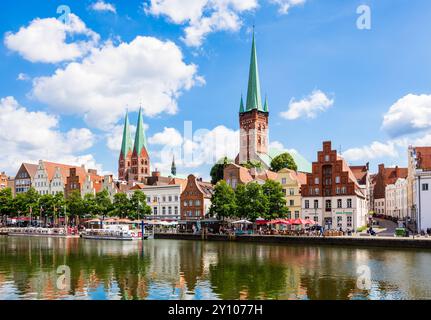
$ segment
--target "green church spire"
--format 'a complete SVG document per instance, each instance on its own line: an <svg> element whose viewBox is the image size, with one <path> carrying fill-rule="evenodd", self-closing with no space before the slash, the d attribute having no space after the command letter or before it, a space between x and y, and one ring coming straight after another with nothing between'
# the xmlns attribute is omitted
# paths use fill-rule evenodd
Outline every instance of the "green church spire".
<svg viewBox="0 0 431 320"><path fill-rule="evenodd" d="M245 111L244 107L243 96L241 95L240 109L240 113L244 113Z"/></svg>
<svg viewBox="0 0 431 320"><path fill-rule="evenodd" d="M137 153L139 155L144 147L147 149L147 142L145 133L142 112L142 108L141 106L139 113L137 127L134 145L134 149Z"/></svg>
<svg viewBox="0 0 431 320"><path fill-rule="evenodd" d="M177 174L177 170L175 162L175 156L173 156L173 159L171 167L171 174L175 177Z"/></svg>
<svg viewBox="0 0 431 320"><path fill-rule="evenodd" d="M263 111L265 112L269 112L269 109L267 97L265 95L265 101Z"/></svg>
<svg viewBox="0 0 431 320"><path fill-rule="evenodd" d="M257 54L254 29L253 34L252 47L250 67L249 76L248 89L246 107L246 111L250 111L256 109L259 111L264 111L262 106L262 102L260 88L259 71L258 69Z"/></svg>
<svg viewBox="0 0 431 320"><path fill-rule="evenodd" d="M132 142L130 133L129 122L128 112L127 111L125 118L124 128L123 133L122 144L121 151L121 155L125 158L129 152L130 151L132 151Z"/></svg>

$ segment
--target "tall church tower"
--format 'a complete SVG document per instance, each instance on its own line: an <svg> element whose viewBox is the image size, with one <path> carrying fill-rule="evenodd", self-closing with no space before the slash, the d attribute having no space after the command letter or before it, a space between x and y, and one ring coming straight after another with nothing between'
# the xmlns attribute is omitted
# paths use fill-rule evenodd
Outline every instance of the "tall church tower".
<svg viewBox="0 0 431 320"><path fill-rule="evenodd" d="M118 175L119 180L125 181L128 180L129 173L131 166L133 148L130 131L128 112L127 111L125 118L124 128L123 133L121 150L119 158Z"/></svg>
<svg viewBox="0 0 431 320"><path fill-rule="evenodd" d="M146 177L150 176L150 160L149 155L147 151L147 142L145 133L143 120L142 113L142 108L140 108L135 139L131 161L131 173L128 179L139 182L145 182Z"/></svg>
<svg viewBox="0 0 431 320"><path fill-rule="evenodd" d="M268 154L268 133L269 115L268 104L266 98L263 106L262 104L259 75L255 38L255 35L253 31L253 36L251 58L249 76L246 106L241 96L239 117L240 125L240 151L238 159L238 164L243 164L254 160L261 161L261 155Z"/></svg>

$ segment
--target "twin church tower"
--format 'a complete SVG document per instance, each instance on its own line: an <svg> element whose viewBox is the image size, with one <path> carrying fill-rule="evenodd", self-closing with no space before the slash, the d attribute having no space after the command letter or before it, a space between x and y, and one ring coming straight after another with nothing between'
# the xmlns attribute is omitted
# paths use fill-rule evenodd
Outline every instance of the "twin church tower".
<svg viewBox="0 0 431 320"><path fill-rule="evenodd" d="M241 98L239 114L240 130L240 151L234 162L240 165L251 161L258 161L267 164L269 139L268 138L269 112L267 100L262 104L261 92L259 74L255 36L253 31L252 48L249 75L247 97L245 106L243 96ZM147 177L151 175L150 162L150 158L148 153L146 136L145 134L141 108L139 112L137 127L134 144L132 142L130 132L128 114L126 114L121 151L119 159L119 169L118 174L119 180L126 181L131 181L144 182ZM174 162L172 168L175 168Z"/></svg>

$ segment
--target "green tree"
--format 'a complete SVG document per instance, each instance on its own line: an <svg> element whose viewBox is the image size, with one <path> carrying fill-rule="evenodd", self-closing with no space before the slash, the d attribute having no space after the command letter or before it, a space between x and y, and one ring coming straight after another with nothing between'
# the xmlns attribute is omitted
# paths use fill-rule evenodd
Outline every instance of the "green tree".
<svg viewBox="0 0 431 320"><path fill-rule="evenodd" d="M257 169L263 169L263 165L261 161L255 160L250 160L246 162L248 163L243 164L244 167L248 169L256 168Z"/></svg>
<svg viewBox="0 0 431 320"><path fill-rule="evenodd" d="M53 198L53 223L55 224L59 223L57 222L59 217L62 213L66 203L65 198L63 192L58 192L60 193L56 193Z"/></svg>
<svg viewBox="0 0 431 320"><path fill-rule="evenodd" d="M122 218L125 218L131 215L132 207L131 203L126 194L124 193L118 193L114 195L113 208L112 212L111 210L111 215Z"/></svg>
<svg viewBox="0 0 431 320"><path fill-rule="evenodd" d="M267 180L262 187L264 193L268 200L268 213L266 217L268 219L283 218L287 216L288 208L286 207L286 203L285 196L283 192L282 186L279 182L271 180Z"/></svg>
<svg viewBox="0 0 431 320"><path fill-rule="evenodd" d="M108 215L110 210L112 209L112 203L108 192L105 188L104 190L96 194L96 203L98 212L104 217Z"/></svg>
<svg viewBox="0 0 431 320"><path fill-rule="evenodd" d="M25 193L26 211L30 212L30 210L32 211L32 215L36 215L40 214L40 210L39 201L40 197L39 193L34 189L36 188L31 188Z"/></svg>
<svg viewBox="0 0 431 320"><path fill-rule="evenodd" d="M224 170L228 164L233 162L226 157L220 161L215 164L211 169L210 173L211 179L212 177L211 182L214 186L216 184L221 180L223 180L224 176Z"/></svg>
<svg viewBox="0 0 431 320"><path fill-rule="evenodd" d="M141 219L145 216L147 216L151 215L152 211L150 206L148 206L147 201L147 197L144 192L140 190L136 190L133 194L130 200L131 209L130 213L129 218L134 219Z"/></svg>
<svg viewBox="0 0 431 320"><path fill-rule="evenodd" d="M67 208L68 212L67 212L69 217L70 215L71 221L72 223L77 224L79 219L84 213L84 202L81 196L81 194L79 190L74 190L68 197L66 201Z"/></svg>
<svg viewBox="0 0 431 320"><path fill-rule="evenodd" d="M297 166L293 158L288 152L281 154L273 159L271 162L271 170L275 172L277 172L285 168L297 171Z"/></svg>
<svg viewBox="0 0 431 320"><path fill-rule="evenodd" d="M40 211L40 215L44 220L46 224L48 219L49 218L54 217L54 196L50 194L44 194L46 195L42 195L39 199L39 204L38 206Z"/></svg>
<svg viewBox="0 0 431 320"><path fill-rule="evenodd" d="M262 187L257 183L250 183L246 185L238 185L236 192L236 203L238 215L241 218L245 218L254 221L260 217L266 217L269 210L269 206L268 199L264 193Z"/></svg>
<svg viewBox="0 0 431 320"><path fill-rule="evenodd" d="M92 217L96 216L99 212L98 213L98 208L95 195L91 193L87 194L86 193L83 199L83 205L84 211L82 216L88 216Z"/></svg>
<svg viewBox="0 0 431 320"><path fill-rule="evenodd" d="M217 184L214 189L214 193L212 197L212 201L210 209L210 214L216 216L220 219L228 218L231 217L235 217L237 214L237 208L235 195L235 191L223 180L220 180Z"/></svg>
<svg viewBox="0 0 431 320"><path fill-rule="evenodd" d="M0 216L4 217L8 217L9 215L13 213L13 196L11 188L7 188L5 189L0 190Z"/></svg>

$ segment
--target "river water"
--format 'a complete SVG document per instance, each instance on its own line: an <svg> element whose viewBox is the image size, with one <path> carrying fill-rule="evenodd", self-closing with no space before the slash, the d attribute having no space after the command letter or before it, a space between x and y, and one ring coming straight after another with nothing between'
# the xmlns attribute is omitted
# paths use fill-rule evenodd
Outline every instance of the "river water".
<svg viewBox="0 0 431 320"><path fill-rule="evenodd" d="M351 248L317 246L257 244L251 243L156 240L129 242L116 242L75 239L62 239L11 237L0 236L0 299L93 299L97 300L114 299L272 299L431 299L431 251L411 249L407 250Z"/></svg>

